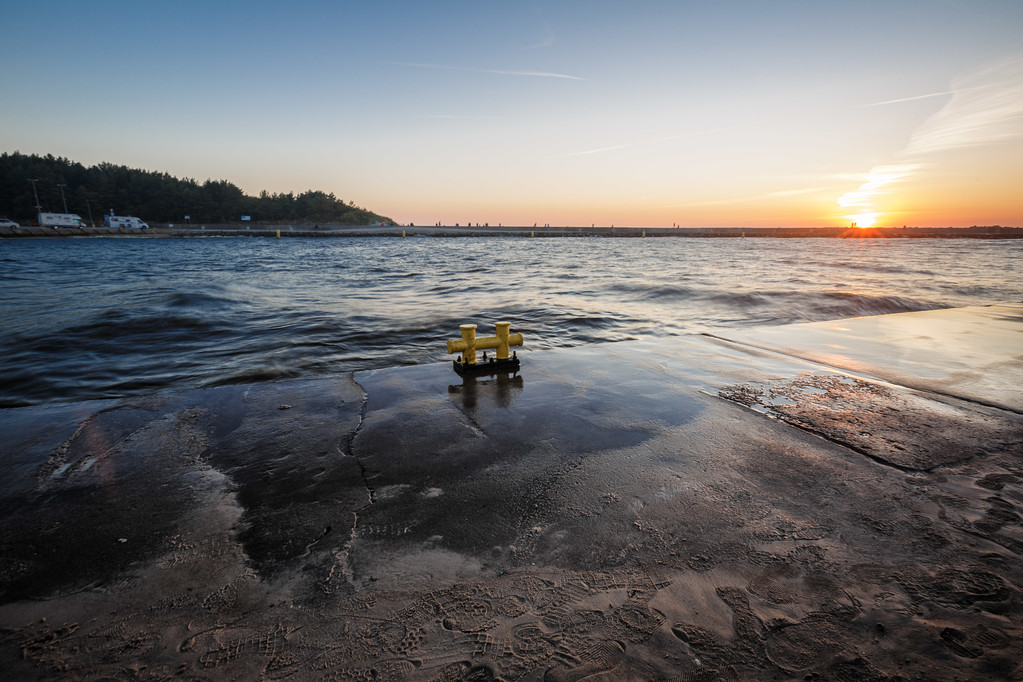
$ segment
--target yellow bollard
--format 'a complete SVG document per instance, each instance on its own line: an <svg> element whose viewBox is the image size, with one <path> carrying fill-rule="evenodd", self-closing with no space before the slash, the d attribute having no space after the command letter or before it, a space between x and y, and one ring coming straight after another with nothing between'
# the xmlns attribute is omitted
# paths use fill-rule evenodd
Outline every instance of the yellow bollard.
<svg viewBox="0 0 1023 682"><path fill-rule="evenodd" d="M402 238L406 238L406 232L404 229L402 232Z"/></svg>
<svg viewBox="0 0 1023 682"><path fill-rule="evenodd" d="M515 342L513 342L510 332L510 322L498 322L495 324L498 343L495 347L497 351L496 355L498 360L505 360L509 358L510 345L516 345L521 346L523 342L523 338L520 333L515 335Z"/></svg>
<svg viewBox="0 0 1023 682"><path fill-rule="evenodd" d="M276 233L276 238L279 239L280 239L280 230L277 230Z"/></svg>
<svg viewBox="0 0 1023 682"><path fill-rule="evenodd" d="M523 346L524 340L521 333L510 334L510 322L497 322L496 327L496 336L476 338L476 324L460 324L461 340L447 340L447 353L462 352L462 363L470 365L476 365L476 350L491 349L497 349L496 356L498 361L510 359L510 346Z"/></svg>
<svg viewBox="0 0 1023 682"><path fill-rule="evenodd" d="M456 341L448 340L447 345L448 353L462 351L462 360L468 364L476 364L475 346L476 338L475 332L476 328L476 324L464 324L460 325L461 341Z"/></svg>

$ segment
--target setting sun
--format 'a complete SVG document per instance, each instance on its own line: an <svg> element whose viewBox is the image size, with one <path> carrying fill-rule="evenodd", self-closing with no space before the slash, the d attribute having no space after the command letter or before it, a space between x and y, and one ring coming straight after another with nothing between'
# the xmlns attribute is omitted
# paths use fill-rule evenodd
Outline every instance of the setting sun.
<svg viewBox="0 0 1023 682"><path fill-rule="evenodd" d="M846 216L852 223L854 227L867 228L874 226L880 214L878 213L864 213L862 214Z"/></svg>

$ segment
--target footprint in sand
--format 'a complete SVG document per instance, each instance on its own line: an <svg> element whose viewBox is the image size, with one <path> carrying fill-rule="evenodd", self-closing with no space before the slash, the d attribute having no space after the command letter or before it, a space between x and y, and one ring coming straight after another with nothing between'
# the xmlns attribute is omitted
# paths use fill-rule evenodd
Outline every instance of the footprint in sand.
<svg viewBox="0 0 1023 682"><path fill-rule="evenodd" d="M590 648L579 657L581 662L578 666L570 667L559 667L548 669L544 677L544 682L576 682L592 675L612 670L625 658L625 646L621 642L610 640L601 643Z"/></svg>

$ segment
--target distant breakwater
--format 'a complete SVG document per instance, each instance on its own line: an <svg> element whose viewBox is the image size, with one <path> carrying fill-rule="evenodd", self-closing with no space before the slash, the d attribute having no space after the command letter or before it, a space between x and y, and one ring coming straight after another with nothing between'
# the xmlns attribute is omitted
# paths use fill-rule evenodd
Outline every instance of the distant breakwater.
<svg viewBox="0 0 1023 682"><path fill-rule="evenodd" d="M1023 239L1023 227L979 226L967 228L940 227L868 228L833 227L745 227L723 228L608 227L448 226L386 226L294 225L226 224L185 226L156 224L149 230L136 230L105 228L48 228L29 226L0 229L0 238L168 238L247 237L277 238L294 237L504 237L527 238L558 237L607 237L630 238L673 237L688 238L840 238Z"/></svg>

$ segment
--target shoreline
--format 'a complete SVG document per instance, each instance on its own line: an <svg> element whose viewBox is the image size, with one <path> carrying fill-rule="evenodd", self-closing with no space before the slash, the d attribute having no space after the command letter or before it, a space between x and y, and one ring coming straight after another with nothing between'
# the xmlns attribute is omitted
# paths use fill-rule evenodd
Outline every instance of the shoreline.
<svg viewBox="0 0 1023 682"><path fill-rule="evenodd" d="M525 238L558 237L601 237L636 238L659 237L694 238L820 238L887 239L891 238L962 239L1023 239L1023 227L982 226L966 228L942 227L864 228L835 227L815 228L788 227L680 228L650 227L554 227L502 226L497 227L443 226L351 226L329 225L322 226L217 224L203 226L157 225L145 231L107 228L64 228L20 227L0 230L0 238L206 238L210 237L317 238L346 237L430 237L451 238L470 237Z"/></svg>
<svg viewBox="0 0 1023 682"><path fill-rule="evenodd" d="M0 659L12 679L60 678L305 679L511 680L1020 679L1022 569L1018 521L1023 499L1021 369L1013 354L1023 330L1023 306L955 308L552 350L524 349L519 373L459 378L447 362L117 399L0 410L8 467L0 493L0 536L6 549L0 579Z"/></svg>

